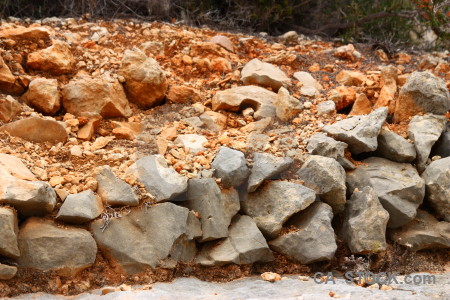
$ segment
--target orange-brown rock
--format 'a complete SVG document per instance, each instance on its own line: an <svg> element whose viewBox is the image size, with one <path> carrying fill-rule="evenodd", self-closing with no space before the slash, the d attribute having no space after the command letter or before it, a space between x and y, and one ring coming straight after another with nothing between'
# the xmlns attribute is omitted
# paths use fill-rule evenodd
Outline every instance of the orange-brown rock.
<svg viewBox="0 0 450 300"><path fill-rule="evenodd" d="M12 73L8 66L5 63L2 57L0 55L0 91L6 93L10 94L14 94L14 95L23 93L24 88L22 86L16 79L16 78Z"/></svg>
<svg viewBox="0 0 450 300"><path fill-rule="evenodd" d="M21 97L21 100L38 111L44 114L49 115L53 115L59 110L61 105L60 94L58 87L58 83L56 79L37 78L32 81L29 85L27 92Z"/></svg>
<svg viewBox="0 0 450 300"><path fill-rule="evenodd" d="M336 103L336 110L338 111L354 103L356 99L356 93L355 91L352 87L340 86L335 89L331 90L328 95L328 98Z"/></svg>
<svg viewBox="0 0 450 300"><path fill-rule="evenodd" d="M21 112L22 112L22 105L17 101L9 95L5 98L0 98L0 121L5 122L9 122L13 119Z"/></svg>
<svg viewBox="0 0 450 300"><path fill-rule="evenodd" d="M374 106L375 108L384 107L388 107L388 113L391 114L394 112L395 106L395 97L397 90L397 85L398 71L396 67L392 66L389 66L381 68L381 79L380 84L382 87L377 101Z"/></svg>
<svg viewBox="0 0 450 300"><path fill-rule="evenodd" d="M14 136L33 142L41 143L46 142L55 143L64 142L68 139L67 133L64 126L60 123L56 121L52 120L45 119L37 117L28 118L9 123L0 127L0 131L4 131L8 132L12 136Z"/></svg>
<svg viewBox="0 0 450 300"><path fill-rule="evenodd" d="M141 124L137 122L112 122L113 127L115 127L112 132L115 137L119 139L123 139L132 140L136 139L136 136L141 132L141 128L142 128Z"/></svg>
<svg viewBox="0 0 450 300"><path fill-rule="evenodd" d="M15 28L7 28L0 30L0 39L25 40L32 40L36 41L41 39L44 40L49 39L50 35L50 31L43 27L31 27L27 28L22 26L18 26Z"/></svg>
<svg viewBox="0 0 450 300"><path fill-rule="evenodd" d="M1 153L0 154L0 167L8 173L15 177L15 178L25 180L32 181L36 181L37 179L33 173L28 169L18 157L12 155Z"/></svg>
<svg viewBox="0 0 450 300"><path fill-rule="evenodd" d="M58 41L53 45L47 48L29 54L27 60L27 67L34 70L47 72L54 75L59 75L72 72L74 65L74 58L72 53L68 44L63 42Z"/></svg>
<svg viewBox="0 0 450 300"><path fill-rule="evenodd" d="M124 86L129 101L137 104L142 108L149 108L159 104L163 101L167 88L167 80L164 72L159 65L157 61L146 56L141 50L134 48L135 49L125 51L124 57L122 61L121 68L119 73L126 79Z"/></svg>
<svg viewBox="0 0 450 300"><path fill-rule="evenodd" d="M166 98L169 102L176 103L191 103L200 101L201 99L199 92L195 89L187 86L183 86L175 85L170 87L166 96Z"/></svg>
<svg viewBox="0 0 450 300"><path fill-rule="evenodd" d="M122 86L118 81L105 76L96 78L94 78L87 76L82 76L72 80L62 88L62 93L63 105L66 111L74 115L79 116L85 113L99 113L103 118L122 117L127 117L131 115L131 111L129 104Z"/></svg>
<svg viewBox="0 0 450 300"><path fill-rule="evenodd" d="M372 110L373 109L372 104L365 94L361 93L362 94L357 94L356 99L352 107L352 109L349 115L362 115L369 114Z"/></svg>
<svg viewBox="0 0 450 300"><path fill-rule="evenodd" d="M339 84L347 86L358 86L363 84L367 79L367 77L363 74L362 73L357 71L353 71L343 70L336 76L336 80Z"/></svg>
<svg viewBox="0 0 450 300"><path fill-rule="evenodd" d="M79 130L78 129L77 136L78 138L84 140L91 140L95 132L95 130L97 130L100 125L102 120L102 116L98 114L92 113L86 113L82 114L82 119L87 119L87 123Z"/></svg>
<svg viewBox="0 0 450 300"><path fill-rule="evenodd" d="M234 46L230 39L225 36L221 35L215 35L217 36L213 36L210 40L211 43L213 43L217 44L221 46L227 50L231 52L234 52Z"/></svg>

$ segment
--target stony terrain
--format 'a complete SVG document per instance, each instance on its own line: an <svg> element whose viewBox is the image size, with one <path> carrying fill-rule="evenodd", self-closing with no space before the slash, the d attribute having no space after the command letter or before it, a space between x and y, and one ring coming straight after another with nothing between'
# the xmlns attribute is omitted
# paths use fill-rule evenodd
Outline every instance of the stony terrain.
<svg viewBox="0 0 450 300"><path fill-rule="evenodd" d="M228 280L269 270L285 273L310 273L314 269L340 268L349 254L371 257L371 270L442 271L449 260L450 236L450 67L448 51L421 55L400 52L391 57L381 49L309 39L291 32L279 37L232 34L168 24L118 20L111 22L51 18L37 21L8 19L1 24L0 102L0 297L40 291L58 294L76 294L105 285L170 280L175 277L192 275L209 280Z"/></svg>

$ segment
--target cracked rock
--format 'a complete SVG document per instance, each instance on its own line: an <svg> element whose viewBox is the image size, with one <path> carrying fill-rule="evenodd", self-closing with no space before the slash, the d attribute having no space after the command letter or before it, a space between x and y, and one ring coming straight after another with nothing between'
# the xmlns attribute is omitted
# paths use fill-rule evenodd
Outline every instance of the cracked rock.
<svg viewBox="0 0 450 300"><path fill-rule="evenodd" d="M253 192L262 184L264 180L269 179L274 179L275 176L289 168L293 161L291 158L284 158L276 157L270 154L262 153L254 153L253 164L250 176L248 181L248 185L247 192Z"/></svg>
<svg viewBox="0 0 450 300"><path fill-rule="evenodd" d="M378 155L393 161L402 163L411 162L416 158L416 151L413 144L410 143L405 139L399 135L391 131L382 129L378 138L378 147L376 151Z"/></svg>
<svg viewBox="0 0 450 300"><path fill-rule="evenodd" d="M333 139L329 137L322 133L316 133L310 138L306 148L310 154L323 156L332 158L336 159L343 168L353 170L355 167L352 162L348 160L345 156L345 150L348 146L347 144Z"/></svg>

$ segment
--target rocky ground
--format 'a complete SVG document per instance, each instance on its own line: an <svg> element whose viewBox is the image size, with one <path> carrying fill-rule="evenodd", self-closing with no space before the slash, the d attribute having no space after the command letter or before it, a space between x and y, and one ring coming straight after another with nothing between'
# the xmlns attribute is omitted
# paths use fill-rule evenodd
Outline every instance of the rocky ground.
<svg viewBox="0 0 450 300"><path fill-rule="evenodd" d="M32 292L76 294L102 286L121 283L146 283L193 275L206 280L224 281L267 271L310 274L315 270L354 268L362 264L367 270L442 271L449 260L450 234L450 94L449 52L416 54L400 52L392 56L369 45L349 45L310 39L291 32L279 37L233 34L169 24L118 20L110 22L52 18L38 21L8 19L0 27L1 56L0 63L0 225L0 297ZM361 263L350 254L370 259Z"/></svg>

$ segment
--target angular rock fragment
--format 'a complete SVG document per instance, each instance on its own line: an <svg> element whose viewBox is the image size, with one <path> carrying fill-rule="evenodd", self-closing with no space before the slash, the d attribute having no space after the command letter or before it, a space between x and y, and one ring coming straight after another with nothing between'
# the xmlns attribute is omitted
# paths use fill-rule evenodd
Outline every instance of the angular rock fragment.
<svg viewBox="0 0 450 300"><path fill-rule="evenodd" d="M53 115L60 109L61 103L57 80L56 79L36 78L29 84L27 92L20 99L40 112L47 115Z"/></svg>
<svg viewBox="0 0 450 300"><path fill-rule="evenodd" d="M277 97L277 101L275 102L276 112L276 116L281 120L286 122L295 117L303 110L303 104L297 99L291 96L288 91L282 86L278 91Z"/></svg>
<svg viewBox="0 0 450 300"><path fill-rule="evenodd" d="M293 161L292 159L288 158L280 157L276 157L270 154L262 153L255 153L253 160L253 165L250 176L248 182L247 192L254 192L262 184L264 180L269 179L274 179L274 177L288 168L289 168Z"/></svg>
<svg viewBox="0 0 450 300"><path fill-rule="evenodd" d="M371 253L386 250L386 228L389 218L389 214L380 203L376 194L372 187L365 186L361 191L354 192L350 199L347 203L345 219L342 232L352 253Z"/></svg>
<svg viewBox="0 0 450 300"><path fill-rule="evenodd" d="M200 119L204 124L207 129L214 131L220 131L225 129L227 125L227 118L228 117L223 114L216 112L211 111L207 111L198 117L200 118Z"/></svg>
<svg viewBox="0 0 450 300"><path fill-rule="evenodd" d="M431 204L435 211L448 222L450 222L450 157L440 159L432 162L425 170L422 174L422 178L425 180L426 194L426 198Z"/></svg>
<svg viewBox="0 0 450 300"><path fill-rule="evenodd" d="M320 115L326 114L330 114L336 111L336 105L334 101L330 100L326 101L324 101L317 104L317 114Z"/></svg>
<svg viewBox="0 0 450 300"><path fill-rule="evenodd" d="M236 112L240 111L248 107L252 107L255 110L254 117L257 120L268 117L275 117L275 104L277 100L277 94L276 94L258 86L243 86L239 87L236 87L222 91L217 92L212 99L212 109L215 111L222 110Z"/></svg>
<svg viewBox="0 0 450 300"><path fill-rule="evenodd" d="M27 67L34 70L42 71L47 72L53 75L59 75L72 72L74 65L74 58L72 53L68 44L63 42L59 41L49 47L29 54L27 60Z"/></svg>
<svg viewBox="0 0 450 300"><path fill-rule="evenodd" d="M50 35L50 31L44 27L29 27L27 28L22 26L18 26L13 28L5 28L0 31L0 38L4 39L21 40L30 40L37 41L41 39L44 40L49 39Z"/></svg>
<svg viewBox="0 0 450 300"><path fill-rule="evenodd" d="M232 149L225 147L220 147L219 151L216 156L211 165L215 169L214 173L216 177L221 178L221 182L225 188L231 187L235 187L241 185L249 177L250 172L247 166L246 161L244 154L240 151Z"/></svg>
<svg viewBox="0 0 450 300"><path fill-rule="evenodd" d="M76 194L72 194L67 196L58 213L56 217L56 220L72 224L80 224L88 222L98 217L102 213L103 209L103 205L101 200L99 196L95 195L91 190L87 190Z"/></svg>
<svg viewBox="0 0 450 300"><path fill-rule="evenodd" d="M204 136L196 134L185 134L183 135L178 135L174 142L175 145L182 145L184 148L186 153L191 153L196 154L202 151L206 150L206 148L202 145L207 142L207 140Z"/></svg>
<svg viewBox="0 0 450 300"><path fill-rule="evenodd" d="M363 84L367 79L367 77L363 74L361 72L355 71L344 70L340 72L336 75L336 80L339 84L347 86L358 86Z"/></svg>
<svg viewBox="0 0 450 300"><path fill-rule="evenodd" d="M11 136L15 136L32 142L41 143L47 142L54 143L65 142L68 137L67 133L64 127L60 122L53 120L44 119L39 117L28 117L30 118L23 119L6 124L0 127L0 132L4 131L8 132Z"/></svg>
<svg viewBox="0 0 450 300"><path fill-rule="evenodd" d="M302 85L300 92L302 95L311 97L319 95L321 90L323 89L322 85L315 79L314 79L310 73L302 71L293 74L293 77L299 81Z"/></svg>
<svg viewBox="0 0 450 300"><path fill-rule="evenodd" d="M21 255L18 261L20 268L28 268L46 271L54 270L65 276L72 276L84 269L89 267L94 264L97 253L97 245L91 235L87 230L78 228L63 228L57 227L55 223L51 221L34 218L30 218L20 227L18 242Z"/></svg>
<svg viewBox="0 0 450 300"><path fill-rule="evenodd" d="M366 186L372 187L376 193L380 202L390 215L388 225L389 228L396 228L401 226L412 220L416 215L417 208L423 202L425 191L425 187L424 180L418 174L416 169L411 164L393 162L383 158L375 157L371 157L362 161L365 165L360 165L357 169L347 174L347 183L349 191L354 191L355 187L361 190Z"/></svg>
<svg viewBox="0 0 450 300"><path fill-rule="evenodd" d="M418 72L416 71L410 75L406 82L400 90L399 98L396 102L394 117L395 122L405 121L410 117L416 115L421 112L424 113L431 113L437 115L445 115L450 109L450 94L443 80L435 76L429 72Z"/></svg>
<svg viewBox="0 0 450 300"><path fill-rule="evenodd" d="M114 174L109 166L103 166L98 172L96 179L97 179L98 185L97 192L105 204L113 206L136 206L139 204L139 200L129 184L124 181L120 179Z"/></svg>
<svg viewBox="0 0 450 300"><path fill-rule="evenodd" d="M79 116L85 113L96 113L105 118L122 117L127 117L131 115L131 110L122 85L116 80L110 79L105 76L96 78L85 76L81 76L72 80L62 88L63 105L66 111L74 115Z"/></svg>
<svg viewBox="0 0 450 300"><path fill-rule="evenodd" d="M9 257L16 258L20 256L17 240L18 230L18 221L17 216L14 210L10 208L4 207L0 207L0 255Z"/></svg>
<svg viewBox="0 0 450 300"><path fill-rule="evenodd" d="M0 57L0 90L1 92L15 95L22 94L24 89L20 83L18 81L4 61L2 57Z"/></svg>
<svg viewBox="0 0 450 300"><path fill-rule="evenodd" d="M401 245L408 247L410 250L415 251L426 249L446 248L450 248L450 222L440 222L430 214L425 211L419 209L416 218L400 228L390 230L389 235L392 240Z"/></svg>
<svg viewBox="0 0 450 300"><path fill-rule="evenodd" d="M7 280L11 279L16 275L17 271L17 267L13 266L5 265L0 263L0 280Z"/></svg>
<svg viewBox="0 0 450 300"><path fill-rule="evenodd" d="M7 123L14 119L17 115L23 111L22 105L16 100L12 97L8 95L4 98L0 98L0 121ZM1 82L0 81L0 86L1 86Z"/></svg>
<svg viewBox="0 0 450 300"><path fill-rule="evenodd" d="M284 72L277 67L271 64L262 62L257 59L253 59L245 65L241 72L241 81L246 85L257 85L265 87L270 87L273 91L277 92L281 86L288 86L290 83L290 79L286 76Z"/></svg>
<svg viewBox="0 0 450 300"><path fill-rule="evenodd" d="M346 184L345 186L346 175L344 170L340 164L334 159L316 155L311 155L297 172L299 179L303 181L305 186L315 191L319 195L321 199L332 207L334 213L343 212L346 201Z"/></svg>
<svg viewBox="0 0 450 300"><path fill-rule="evenodd" d="M146 190L154 199L157 202L172 200L176 197L186 192L187 188L187 179L168 166L166 161L162 155L152 155L141 158L130 167L128 172L132 173L140 182L144 184Z"/></svg>
<svg viewBox="0 0 450 300"><path fill-rule="evenodd" d="M6 203L12 205L21 215L28 216L38 216L47 214L52 212L56 204L56 194L55 192L48 183L40 181L29 181L17 179L2 169L0 169L0 203Z"/></svg>
<svg viewBox="0 0 450 300"><path fill-rule="evenodd" d="M281 254L285 255L298 261L303 264L307 264L319 261L330 260L332 259L337 249L334 231L331 225L331 221L333 217L332 208L328 205L321 202L315 202L300 214L296 215L294 219L289 221L289 226L292 226L296 229L290 231L274 240L269 242L271 249Z"/></svg>
<svg viewBox="0 0 450 300"><path fill-rule="evenodd" d="M229 236L228 235L228 228L233 217L240 210L239 195L235 189L230 189L221 191L214 179L210 178L202 178L198 179L190 179L188 183L187 198L187 207L192 210L199 213L203 233L200 241L207 241Z"/></svg>
<svg viewBox="0 0 450 300"><path fill-rule="evenodd" d="M382 129L378 137L378 147L376 151L378 155L393 161L402 163L411 162L416 158L416 151L414 145L410 143L405 139L399 135L391 131Z"/></svg>
<svg viewBox="0 0 450 300"><path fill-rule="evenodd" d="M229 230L229 234L227 238L222 241L209 243L204 245L196 260L197 263L205 266L222 265L230 263L241 264L248 264L258 262L268 262L273 260L273 255L264 237L251 217L238 215L234 218Z"/></svg>
<svg viewBox="0 0 450 300"><path fill-rule="evenodd" d="M200 223L188 209L171 203L161 203L147 209L135 210L123 217L112 219L105 229L102 220L93 221L91 227L94 237L103 253L112 264L131 274L143 271L147 268L166 264L167 258L177 259L181 262L187 262L194 258L196 251L194 238L201 236Z"/></svg>
<svg viewBox="0 0 450 300"><path fill-rule="evenodd" d="M398 70L395 66L389 65L391 66L386 66L381 68L381 77L380 84L382 87L380 91L380 94L375 105L375 108L384 107L388 107L388 112L390 116L394 113L396 102L395 96L397 91Z"/></svg>
<svg viewBox="0 0 450 300"><path fill-rule="evenodd" d="M314 191L302 185L295 183L283 181L271 181L256 191L247 195L241 202L242 210L248 215L254 219L258 227L264 235L274 239L281 231L283 224L293 215L305 209L316 200L316 196Z"/></svg>
<svg viewBox="0 0 450 300"><path fill-rule="evenodd" d="M12 155L1 153L0 154L0 168L3 168L2 169L16 178L31 181L36 181L37 179L33 173L28 169L18 157Z"/></svg>
<svg viewBox="0 0 450 300"><path fill-rule="evenodd" d="M166 76L164 72L159 65L157 61L146 56L141 50L135 48L131 50L126 50L124 55L119 73L124 77L126 81L124 86L128 99L132 102L137 104L143 108L149 108L161 103L164 98L168 86Z"/></svg>
<svg viewBox="0 0 450 300"><path fill-rule="evenodd" d="M333 124L324 126L323 131L327 133L337 140L347 143L350 151L354 154L359 154L365 152L375 151L378 145L377 138L384 123L387 117L388 109L386 108L378 108L368 115L353 116Z"/></svg>
<svg viewBox="0 0 450 300"><path fill-rule="evenodd" d="M423 171L426 167L426 163L430 154L432 148L435 143L439 138L444 131L446 127L446 120L445 116L440 116L429 114L422 116L414 116L409 124L408 131L408 136L414 143L417 155L417 167L419 171Z"/></svg>
<svg viewBox="0 0 450 300"><path fill-rule="evenodd" d="M309 140L306 148L310 154L323 156L333 158L337 160L341 166L345 169L354 169L355 167L352 162L348 160L345 156L345 150L348 146L346 143L340 142L333 139L327 136L322 133L315 133Z"/></svg>

